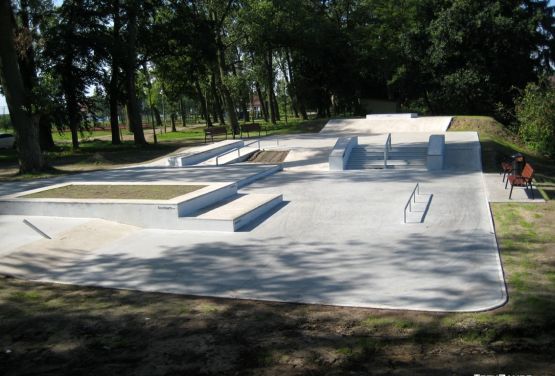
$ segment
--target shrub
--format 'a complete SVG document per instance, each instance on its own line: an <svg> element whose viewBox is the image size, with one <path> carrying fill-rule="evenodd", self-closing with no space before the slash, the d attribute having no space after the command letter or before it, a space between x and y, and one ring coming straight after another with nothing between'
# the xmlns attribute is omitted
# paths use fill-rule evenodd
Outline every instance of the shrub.
<svg viewBox="0 0 555 376"><path fill-rule="evenodd" d="M544 154L551 155L555 155L555 88L549 82L544 82L539 84L529 83L526 87L522 95L516 102L516 116L519 123L519 134L529 148Z"/></svg>

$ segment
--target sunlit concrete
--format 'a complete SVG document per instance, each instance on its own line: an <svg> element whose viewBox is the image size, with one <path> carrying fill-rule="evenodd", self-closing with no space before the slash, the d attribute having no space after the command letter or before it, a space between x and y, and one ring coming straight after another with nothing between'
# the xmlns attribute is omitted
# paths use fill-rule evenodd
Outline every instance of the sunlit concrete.
<svg viewBox="0 0 555 376"><path fill-rule="evenodd" d="M57 231L65 239L62 247L57 236L53 241L28 237L28 243L13 242L0 261L0 271L30 279L87 285L223 297L384 308L441 311L474 311L490 309L503 305L507 297L481 169L479 144L476 133L447 132L446 137L446 154L444 170L435 172L403 170L328 171L328 156L338 138L326 134L293 136L265 140L264 147L291 149L282 171L244 187L242 193L283 194L284 204L257 222L236 233L218 233L127 228L121 237L93 246L79 246L90 223L77 223L71 228ZM249 174L239 167L228 166L218 170L209 168L185 169L175 175L160 168L138 170L135 175L152 179L191 180L191 175L203 181L229 181L232 174L239 180ZM431 133L393 134L393 143L426 143ZM404 207L417 181L421 187L407 224L403 223ZM7 229L21 217L1 217L0 239L18 236ZM359 144L369 143L384 144L386 135L362 134ZM83 174L79 179L99 179L103 173ZM105 179L114 178L113 171L105 172ZM72 243L73 252L62 252ZM120 174L134 174L128 170L120 170Z"/></svg>

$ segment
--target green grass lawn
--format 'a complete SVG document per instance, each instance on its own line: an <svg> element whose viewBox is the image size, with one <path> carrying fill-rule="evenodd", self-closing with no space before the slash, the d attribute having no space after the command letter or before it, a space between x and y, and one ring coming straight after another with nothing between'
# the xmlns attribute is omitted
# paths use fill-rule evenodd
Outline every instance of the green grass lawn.
<svg viewBox="0 0 555 376"><path fill-rule="evenodd" d="M501 171L500 165L503 160L518 152L523 154L528 162L535 168L535 184L539 189L544 198L555 199L555 162L551 159L533 152L525 148L516 135L512 133L491 117L479 116L458 116L453 119L449 131L478 131L482 149L482 159L484 172L492 173Z"/></svg>
<svg viewBox="0 0 555 376"><path fill-rule="evenodd" d="M180 148L204 144L204 125L196 124L178 128L178 132L170 132L171 127L167 127L168 132L163 133L161 129L157 129L157 145L154 142L151 130L145 129L147 140L151 143L146 147L136 147L132 140L132 134L126 131L122 132L126 140L120 145L112 145L109 131L86 131L80 134L80 142L79 149L75 150L71 148L71 135L68 131L60 134L54 131L53 136L57 146L55 150L42 153L48 162L55 170L36 175L17 175L17 152L12 149L0 149L0 181L24 180L49 177L61 174L111 168L119 165L145 162L173 152ZM299 133L319 132L326 123L327 119L304 120L291 118L286 122L282 120L273 125L261 120L255 120L268 130L268 135L281 135ZM225 139L224 135L214 138L215 142Z"/></svg>

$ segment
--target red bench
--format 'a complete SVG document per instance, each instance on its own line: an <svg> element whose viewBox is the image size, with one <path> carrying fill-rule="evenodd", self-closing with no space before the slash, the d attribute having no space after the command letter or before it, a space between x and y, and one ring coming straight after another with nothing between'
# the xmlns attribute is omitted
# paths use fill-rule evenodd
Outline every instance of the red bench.
<svg viewBox="0 0 555 376"><path fill-rule="evenodd" d="M502 181L505 182L506 176L507 174L511 174L513 170L513 167L511 162L502 162L501 165L502 169L503 177Z"/></svg>
<svg viewBox="0 0 555 376"><path fill-rule="evenodd" d="M514 186L523 187L530 190L532 194L532 199L534 198L534 194L532 184L533 177L534 173L534 169L527 162L521 174L522 175L509 175L505 184L505 188L507 188L508 184L511 183L511 188L510 192L509 199L511 199L512 193Z"/></svg>

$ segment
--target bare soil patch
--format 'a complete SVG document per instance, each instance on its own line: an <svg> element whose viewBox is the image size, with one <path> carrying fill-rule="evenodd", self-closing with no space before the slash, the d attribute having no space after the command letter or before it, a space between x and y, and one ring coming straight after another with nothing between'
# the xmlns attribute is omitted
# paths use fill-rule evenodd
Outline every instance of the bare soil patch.
<svg viewBox="0 0 555 376"><path fill-rule="evenodd" d="M190 193L205 187L204 185L87 185L72 184L65 186L46 190L31 194L25 195L19 197L26 198L58 198L81 199L139 199L166 200Z"/></svg>
<svg viewBox="0 0 555 376"><path fill-rule="evenodd" d="M248 162L259 163L270 163L275 164L283 162L288 155L289 151L271 151L263 150L255 153L249 158Z"/></svg>

